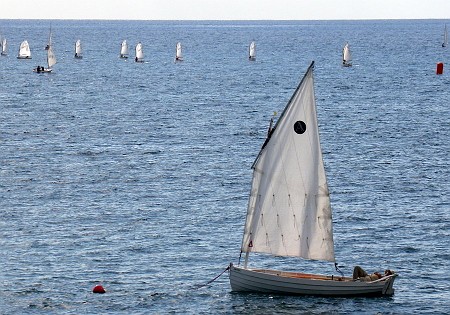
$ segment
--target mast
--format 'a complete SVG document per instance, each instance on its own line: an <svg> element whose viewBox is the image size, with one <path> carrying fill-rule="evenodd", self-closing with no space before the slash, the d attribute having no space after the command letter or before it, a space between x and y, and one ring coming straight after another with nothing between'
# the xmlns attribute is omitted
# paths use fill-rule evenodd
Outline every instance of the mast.
<svg viewBox="0 0 450 315"><path fill-rule="evenodd" d="M448 36L447 25L445 25L444 32L444 40L442 46L442 47L446 47L448 44Z"/></svg>
<svg viewBox="0 0 450 315"><path fill-rule="evenodd" d="M50 28L48 42L47 47L46 45L45 50L47 50L51 47L49 46L52 46L52 30L50 25Z"/></svg>

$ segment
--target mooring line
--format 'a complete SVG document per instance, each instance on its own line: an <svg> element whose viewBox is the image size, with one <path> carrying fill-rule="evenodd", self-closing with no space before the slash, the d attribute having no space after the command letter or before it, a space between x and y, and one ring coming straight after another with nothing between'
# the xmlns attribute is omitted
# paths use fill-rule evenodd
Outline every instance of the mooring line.
<svg viewBox="0 0 450 315"><path fill-rule="evenodd" d="M227 271L230 269L230 266L226 266L228 267L224 270L218 275L211 280L204 284L199 285L195 285L194 287L195 289L199 289L204 287L210 284L215 281Z"/></svg>

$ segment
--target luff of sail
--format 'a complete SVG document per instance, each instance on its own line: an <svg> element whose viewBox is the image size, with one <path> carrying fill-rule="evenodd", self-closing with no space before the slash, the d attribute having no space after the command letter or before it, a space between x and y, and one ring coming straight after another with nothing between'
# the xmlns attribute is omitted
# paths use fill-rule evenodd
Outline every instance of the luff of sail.
<svg viewBox="0 0 450 315"><path fill-rule="evenodd" d="M31 59L31 53L29 45L27 41L26 40L22 42L20 46L18 56L17 58L20 59Z"/></svg>
<svg viewBox="0 0 450 315"><path fill-rule="evenodd" d="M123 40L122 44L121 45L120 57L123 58L127 58L129 53L128 45L126 40Z"/></svg>
<svg viewBox="0 0 450 315"><path fill-rule="evenodd" d="M241 252L260 252L280 256L294 256L308 259L334 261L334 249L331 206L320 144L316 113L313 80L313 63L309 69L271 132L270 137L263 146L253 166L253 176L251 192L249 200L244 234L241 248Z"/></svg>

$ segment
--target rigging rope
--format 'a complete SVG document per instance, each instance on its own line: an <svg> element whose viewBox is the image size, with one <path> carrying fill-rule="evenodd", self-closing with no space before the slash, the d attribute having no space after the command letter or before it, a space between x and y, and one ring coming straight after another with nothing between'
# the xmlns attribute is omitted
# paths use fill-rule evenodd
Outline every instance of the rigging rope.
<svg viewBox="0 0 450 315"><path fill-rule="evenodd" d="M340 273L342 276L343 277L345 277L343 272L339 269L338 264L336 261L335 264L334 263L336 271Z"/></svg>
<svg viewBox="0 0 450 315"><path fill-rule="evenodd" d="M195 285L194 287L195 289L199 289L204 287L210 284L215 281L227 271L230 269L230 266L227 266L227 268L221 272L221 273L211 280L204 284L199 285Z"/></svg>

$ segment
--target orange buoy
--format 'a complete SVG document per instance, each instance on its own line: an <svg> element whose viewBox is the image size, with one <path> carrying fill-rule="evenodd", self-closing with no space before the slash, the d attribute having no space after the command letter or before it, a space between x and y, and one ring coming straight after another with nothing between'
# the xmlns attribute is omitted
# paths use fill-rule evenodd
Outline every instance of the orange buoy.
<svg viewBox="0 0 450 315"><path fill-rule="evenodd" d="M438 62L440 63L437 63L436 74L439 75L443 74L443 70L444 64L442 62Z"/></svg>
<svg viewBox="0 0 450 315"><path fill-rule="evenodd" d="M106 293L106 292L103 286L101 285L96 285L93 289L93 293L99 293L101 294Z"/></svg>

